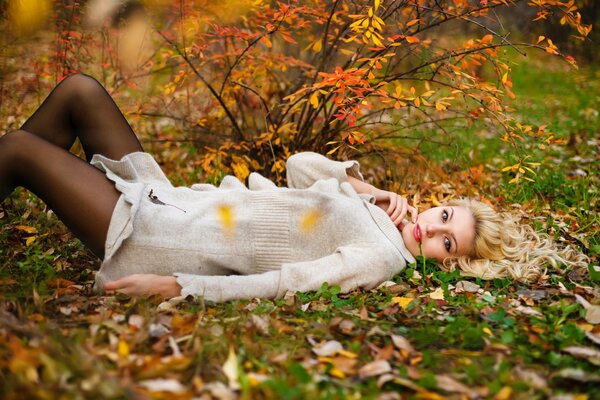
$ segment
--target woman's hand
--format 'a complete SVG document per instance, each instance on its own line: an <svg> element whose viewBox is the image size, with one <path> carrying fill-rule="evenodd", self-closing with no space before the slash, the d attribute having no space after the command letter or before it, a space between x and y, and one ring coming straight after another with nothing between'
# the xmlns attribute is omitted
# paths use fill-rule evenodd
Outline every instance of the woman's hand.
<svg viewBox="0 0 600 400"><path fill-rule="evenodd" d="M105 284L104 288L106 292L119 292L134 297L148 297L157 294L167 298L178 296L181 294L181 287L177 282L175 277L171 276L163 276L151 274L133 274Z"/></svg>
<svg viewBox="0 0 600 400"><path fill-rule="evenodd" d="M357 193L366 193L374 196L376 205L386 211L396 226L403 228L402 223L407 214L410 213L412 222L416 224L418 212L417 209L409 205L406 199L396 193L379 189L372 185L348 175L348 181Z"/></svg>
<svg viewBox="0 0 600 400"><path fill-rule="evenodd" d="M403 227L402 224L408 213L410 213L412 222L416 224L418 212L416 208L409 205L407 200L403 197L396 193L375 188L375 189L372 193L375 198L375 204L386 211L386 212L396 226Z"/></svg>

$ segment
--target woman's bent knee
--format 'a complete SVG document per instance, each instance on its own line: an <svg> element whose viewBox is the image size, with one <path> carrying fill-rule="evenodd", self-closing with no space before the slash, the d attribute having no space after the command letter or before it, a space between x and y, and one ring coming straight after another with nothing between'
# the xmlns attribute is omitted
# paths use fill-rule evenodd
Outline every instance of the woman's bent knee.
<svg viewBox="0 0 600 400"><path fill-rule="evenodd" d="M71 75L64 79L59 85L60 88L67 91L69 97L74 99L77 101L87 101L96 98L97 95L105 91L102 85L94 78L85 74L78 73L78 74Z"/></svg>

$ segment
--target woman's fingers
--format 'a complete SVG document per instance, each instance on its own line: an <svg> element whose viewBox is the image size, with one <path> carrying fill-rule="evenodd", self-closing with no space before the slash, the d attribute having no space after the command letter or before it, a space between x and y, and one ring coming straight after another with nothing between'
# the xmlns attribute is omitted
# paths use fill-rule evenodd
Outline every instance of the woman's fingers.
<svg viewBox="0 0 600 400"><path fill-rule="evenodd" d="M408 211L411 215L411 219L413 223L416 223L418 215L418 211L415 207L408 205Z"/></svg>
<svg viewBox="0 0 600 400"><path fill-rule="evenodd" d="M400 198L398 202L398 206L394 213L390 216L393 221L395 225L399 225L405 217L407 213L407 209L408 205L407 200L402 197L399 196Z"/></svg>
<svg viewBox="0 0 600 400"><path fill-rule="evenodd" d="M386 192L387 196L389 200L389 205L387 210L386 211L388 215L391 215L395 209L397 205L398 201L397 194L392 192Z"/></svg>

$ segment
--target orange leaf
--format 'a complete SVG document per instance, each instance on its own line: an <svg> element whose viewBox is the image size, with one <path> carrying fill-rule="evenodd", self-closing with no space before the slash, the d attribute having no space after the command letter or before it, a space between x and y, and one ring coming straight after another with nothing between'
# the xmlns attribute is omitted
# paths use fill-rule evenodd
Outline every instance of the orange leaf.
<svg viewBox="0 0 600 400"><path fill-rule="evenodd" d="M486 44L492 42L493 38L493 35L489 34L487 35L485 35L480 41L481 44Z"/></svg>
<svg viewBox="0 0 600 400"><path fill-rule="evenodd" d="M420 41L417 37L413 36L406 36L405 38L407 42L412 44L413 43L418 43Z"/></svg>
<svg viewBox="0 0 600 400"><path fill-rule="evenodd" d="M34 234L38 232L36 228L31 226L19 225L18 224L15 228L18 230L20 230L26 232L30 234Z"/></svg>

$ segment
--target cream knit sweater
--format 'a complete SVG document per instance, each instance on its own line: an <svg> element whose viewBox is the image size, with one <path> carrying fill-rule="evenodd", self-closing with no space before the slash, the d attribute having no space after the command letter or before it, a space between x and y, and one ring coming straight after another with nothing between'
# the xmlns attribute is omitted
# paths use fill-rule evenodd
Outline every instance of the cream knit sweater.
<svg viewBox="0 0 600 400"><path fill-rule="evenodd" d="M400 233L385 212L373 204L372 196L357 194L347 180L348 174L362 180L357 161L337 162L315 153L301 153L290 157L287 163L288 188L278 188L269 180L256 173L250 174L248 188L233 176L227 176L219 187L207 184L194 185L190 188L172 186L151 156L145 153L131 153L118 162L96 155L91 162L105 172L123 194L115 208L109 229L104 260L96 278L96 287L101 290L104 282L135 273L174 274L182 288L182 295L202 296L208 300L219 301L255 297L274 298L283 296L288 290L297 291L317 290L324 283L339 285L344 293L358 287L370 289L399 272L414 259L404 246Z"/></svg>

